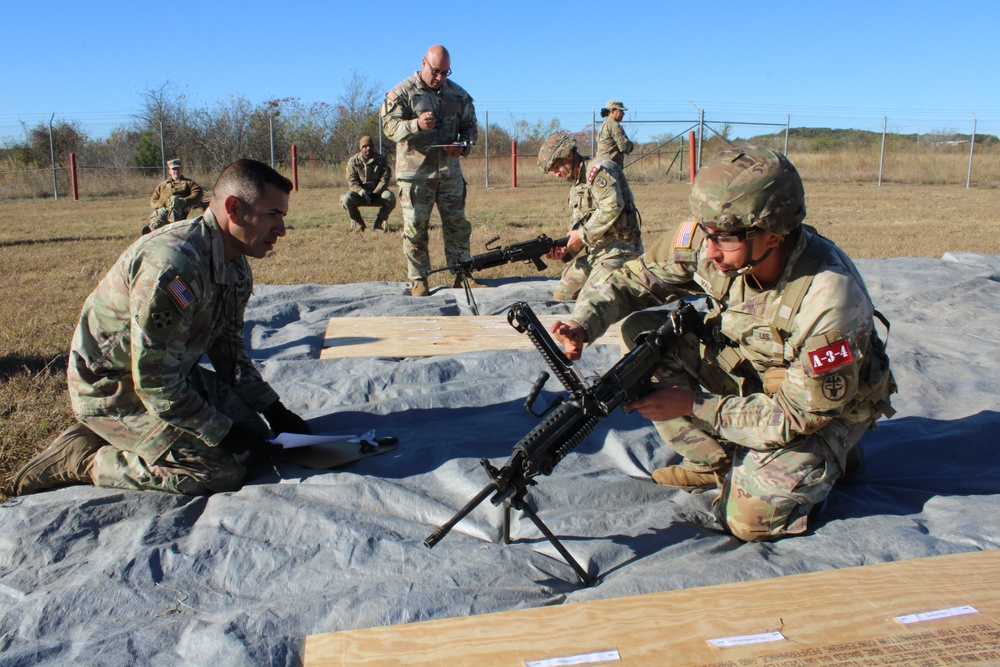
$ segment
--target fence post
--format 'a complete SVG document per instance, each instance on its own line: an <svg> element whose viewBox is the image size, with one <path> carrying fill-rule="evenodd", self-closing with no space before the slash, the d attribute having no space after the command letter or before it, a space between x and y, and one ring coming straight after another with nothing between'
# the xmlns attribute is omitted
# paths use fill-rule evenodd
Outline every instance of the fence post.
<svg viewBox="0 0 1000 667"><path fill-rule="evenodd" d="M270 147L270 166L273 170L275 161L274 144L274 135L273 118L273 114L269 116L269 125Z"/></svg>
<svg viewBox="0 0 1000 667"><path fill-rule="evenodd" d="M292 175L293 191L297 192L299 191L298 176L298 167L297 148L295 144L291 144L291 165Z"/></svg>
<svg viewBox="0 0 1000 667"><path fill-rule="evenodd" d="M58 191L57 176L55 158L54 144L53 127L54 114L53 112L49 125L50 151L53 187L54 193L54 199L58 201Z"/></svg>
<svg viewBox="0 0 1000 667"><path fill-rule="evenodd" d="M977 125L977 120L974 114L973 130L972 133L970 148L969 162L967 180L967 189L971 188L971 177L973 165L973 159L975 142Z"/></svg>
<svg viewBox="0 0 1000 667"><path fill-rule="evenodd" d="M484 153L485 165L485 185L486 189L489 189L489 118L488 109L485 112L485 149Z"/></svg>
<svg viewBox="0 0 1000 667"><path fill-rule="evenodd" d="M512 178L512 188L517 188L517 145L516 140L511 140L511 148L512 154L511 158L512 162L511 168Z"/></svg>
<svg viewBox="0 0 1000 667"><path fill-rule="evenodd" d="M786 114L786 124L784 136L784 148L783 152L787 157L788 149L788 142L790 122L790 114Z"/></svg>
<svg viewBox="0 0 1000 667"><path fill-rule="evenodd" d="M883 174L884 157L886 137L887 121L887 116L884 115L883 120L883 128L881 146L878 179L878 185L880 188Z"/></svg>
<svg viewBox="0 0 1000 667"><path fill-rule="evenodd" d="M688 134L689 150L689 171L690 175L689 177L690 183L693 183L695 178L698 167L697 168L696 151L694 150L695 142L695 133L692 129Z"/></svg>
<svg viewBox="0 0 1000 667"><path fill-rule="evenodd" d="M167 173L165 151L165 142L162 115L159 120L160 147L161 153L161 168L162 180L167 180Z"/></svg>
<svg viewBox="0 0 1000 667"><path fill-rule="evenodd" d="M77 170L77 160L75 152L70 152L70 173L72 200L79 201L78 173Z"/></svg>

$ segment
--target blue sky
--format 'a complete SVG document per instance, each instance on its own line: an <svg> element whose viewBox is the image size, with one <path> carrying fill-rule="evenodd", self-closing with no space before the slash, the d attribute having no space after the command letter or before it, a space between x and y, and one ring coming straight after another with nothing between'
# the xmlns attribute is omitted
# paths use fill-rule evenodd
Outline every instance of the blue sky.
<svg viewBox="0 0 1000 667"><path fill-rule="evenodd" d="M453 79L472 93L478 109L499 115L509 109L546 119L572 109L588 117L609 98L623 99L635 118L697 115L691 102L714 113L783 121L787 114L800 124L881 125L883 117L927 131L949 123L966 133L974 113L981 132L1000 133L1000 88L995 83L1000 60L1000 2L981 0L887 2L751 1L573 2L461 2L407 3L212 1L195 2L8 0L3 7L4 38L0 41L0 125L63 118L84 121L126 117L140 106L140 92L171 82L192 106L211 106L239 94L252 102L295 96L306 103L335 101L355 71L386 90L418 68L422 54L432 43L444 43L452 53Z"/></svg>

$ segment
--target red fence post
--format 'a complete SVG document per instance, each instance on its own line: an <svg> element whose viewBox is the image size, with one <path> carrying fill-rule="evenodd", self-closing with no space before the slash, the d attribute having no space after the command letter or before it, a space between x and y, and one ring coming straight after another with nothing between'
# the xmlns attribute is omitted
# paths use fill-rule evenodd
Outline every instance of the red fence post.
<svg viewBox="0 0 1000 667"><path fill-rule="evenodd" d="M75 202L79 200L78 174L76 154L72 152L70 154L70 170L71 186L72 198Z"/></svg>
<svg viewBox="0 0 1000 667"><path fill-rule="evenodd" d="M291 144L291 165L292 175L293 191L299 191L298 176L298 169L297 148L295 144Z"/></svg>
<svg viewBox="0 0 1000 667"><path fill-rule="evenodd" d="M512 187L515 188L517 187L517 147L516 140L512 140L511 144L512 158L511 156L512 164Z"/></svg>
<svg viewBox="0 0 1000 667"><path fill-rule="evenodd" d="M689 131L688 135L689 147L690 183L693 183L695 179L697 168L697 162L694 148L695 146L695 131Z"/></svg>

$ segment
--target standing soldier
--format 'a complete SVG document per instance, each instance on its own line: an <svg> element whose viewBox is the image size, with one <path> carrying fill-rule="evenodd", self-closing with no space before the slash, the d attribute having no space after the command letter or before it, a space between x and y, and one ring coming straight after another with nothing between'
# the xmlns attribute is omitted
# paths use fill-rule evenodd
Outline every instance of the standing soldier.
<svg viewBox="0 0 1000 667"><path fill-rule="evenodd" d="M184 177L181 171L181 159L170 159L167 164L169 177L158 185L152 194L150 200L151 212L148 225L141 230L143 234L169 223L186 219L191 210L203 206L203 192L201 187L191 179Z"/></svg>
<svg viewBox="0 0 1000 667"><path fill-rule="evenodd" d="M408 276L412 283L411 296L429 296L429 289L426 277L431 268L428 250L429 224L431 211L436 202L441 219L444 241L445 263L451 266L470 259L471 225L465 215L466 186L459 157L468 154L477 139L478 129L473 100L464 89L451 81L450 55L445 47L436 45L429 48L422 61L422 68L388 92L380 110L384 134L397 143L396 173L399 184L404 217L403 246ZM456 274L455 288L463 284Z"/></svg>
<svg viewBox="0 0 1000 667"><path fill-rule="evenodd" d="M613 161L620 166L624 166L624 156L632 152L634 144L627 136L620 123L626 110L621 101L615 100L609 100L605 108L601 109L601 117L606 118L599 131L597 147L597 157L604 157Z"/></svg>
<svg viewBox="0 0 1000 667"><path fill-rule="evenodd" d="M623 345L632 349L643 332L655 331L671 317L670 311L653 308L690 295L708 296L709 311L699 336L687 331L666 351L656 391L623 406L651 420L666 444L682 456L681 464L653 470L652 479L662 485L692 492L720 489L713 509L722 527L743 541L769 540L805 532L811 508L824 500L837 480L857 466L860 440L880 416L894 413L888 402L896 387L873 318L878 315L856 266L842 250L802 222L806 214L803 184L797 171L784 155L768 149L731 149L716 156L699 171L689 196L693 217L662 237L644 257L628 263L578 299L570 321L550 327L571 360L578 359L586 342L595 340L614 322L621 320Z"/></svg>
<svg viewBox="0 0 1000 667"><path fill-rule="evenodd" d="M583 289L642 253L640 219L629 184L622 168L607 158L589 158L578 153L576 140L566 133L554 133L539 149L538 166L543 173L551 172L557 177L573 183L569 197L569 204L571 213L569 239L566 247L554 247L546 256L568 263L552 298L559 300L574 300Z"/></svg>
<svg viewBox="0 0 1000 667"><path fill-rule="evenodd" d="M387 219L397 203L393 192L388 189L392 173L388 162L384 156L374 151L372 138L364 135L359 141L359 152L352 156L346 166L347 181L350 189L341 199L341 204L349 213L352 230L365 231L366 225L358 209L363 206L367 207L374 206L380 208L374 223L374 229L388 231Z"/></svg>

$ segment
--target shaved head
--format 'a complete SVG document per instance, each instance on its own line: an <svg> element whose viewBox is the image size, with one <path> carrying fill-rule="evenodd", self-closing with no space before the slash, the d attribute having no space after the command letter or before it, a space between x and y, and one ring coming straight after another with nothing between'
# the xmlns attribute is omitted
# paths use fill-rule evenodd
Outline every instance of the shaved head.
<svg viewBox="0 0 1000 667"><path fill-rule="evenodd" d="M441 45L433 45L427 51L422 60L422 67L420 75L426 85L434 89L441 88L449 75L451 66L450 55L447 49Z"/></svg>

